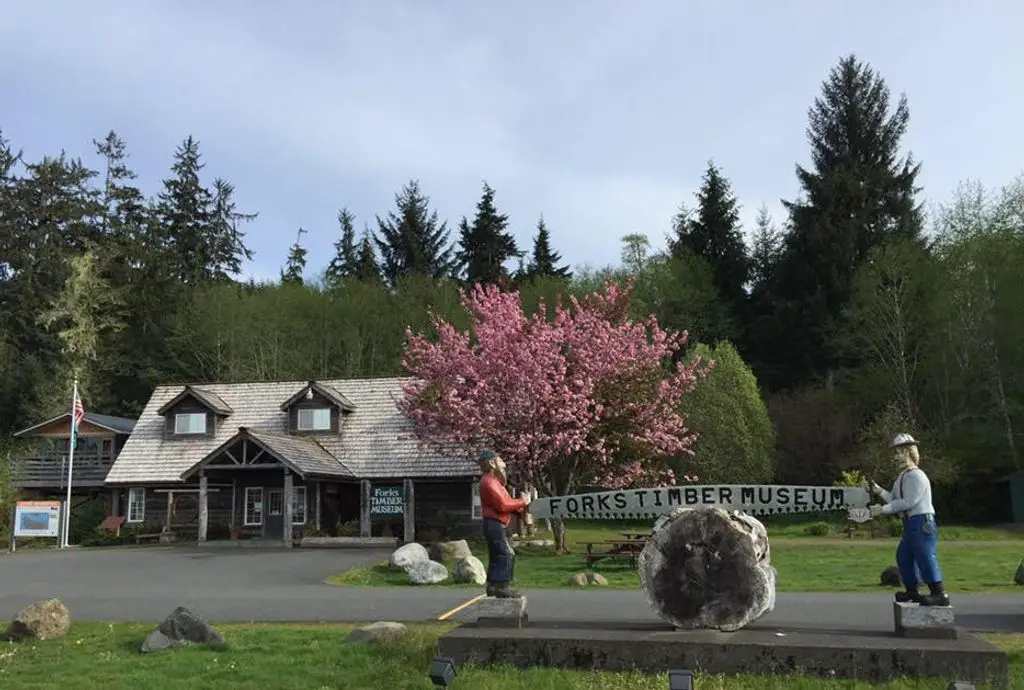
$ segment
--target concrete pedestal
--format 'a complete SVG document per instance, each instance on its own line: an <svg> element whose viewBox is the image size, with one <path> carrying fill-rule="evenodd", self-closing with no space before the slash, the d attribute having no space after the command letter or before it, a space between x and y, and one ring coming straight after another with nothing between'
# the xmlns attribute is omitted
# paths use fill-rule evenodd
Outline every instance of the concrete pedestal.
<svg viewBox="0 0 1024 690"><path fill-rule="evenodd" d="M476 604L477 626L484 627L521 628L528 622L526 597L521 596L516 598L485 597Z"/></svg>
<svg viewBox="0 0 1024 690"><path fill-rule="evenodd" d="M918 604L894 602L893 606L895 631L898 636L910 638L927 639L958 639L958 632L955 626L955 619L953 607L949 606L942 607L922 606Z"/></svg>

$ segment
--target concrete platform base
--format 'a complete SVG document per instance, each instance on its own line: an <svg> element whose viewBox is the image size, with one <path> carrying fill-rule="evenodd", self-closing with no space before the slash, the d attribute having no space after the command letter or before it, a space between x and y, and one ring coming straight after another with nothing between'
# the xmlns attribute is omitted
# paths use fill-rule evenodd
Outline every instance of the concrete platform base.
<svg viewBox="0 0 1024 690"><path fill-rule="evenodd" d="M995 683L997 687L1008 687L1008 655L981 638L961 630L959 639L912 639L885 632L859 632L762 628L726 633L708 630L678 631L664 624L630 625L530 624L521 628L491 628L467 623L438 638L438 654L452 658L456 664L511 664L518 667L549 666L590 670L635 670L662 673L674 668L687 668L711 674L795 674L882 682L902 677L922 677Z"/></svg>
<svg viewBox="0 0 1024 690"><path fill-rule="evenodd" d="M955 624L955 616L952 606L938 607L922 606L916 603L912 604L894 602L894 627L896 634L902 637L957 639L959 634Z"/></svg>

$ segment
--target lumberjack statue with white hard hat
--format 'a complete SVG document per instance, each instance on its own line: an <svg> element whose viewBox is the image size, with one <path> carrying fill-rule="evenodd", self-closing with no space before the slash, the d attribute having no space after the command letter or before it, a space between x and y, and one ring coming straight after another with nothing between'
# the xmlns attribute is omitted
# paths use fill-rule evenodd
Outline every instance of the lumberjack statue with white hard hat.
<svg viewBox="0 0 1024 690"><path fill-rule="evenodd" d="M917 603L927 606L950 606L950 599L944 589L941 571L937 557L938 528L932 500L931 482L925 472L918 466L920 459L916 440L908 433L899 433L893 439L890 445L894 450L894 461L899 474L890 493L874 482L865 482L866 488L881 499L885 504L869 506L872 519L881 515L899 515L903 523L903 532L896 553L897 566L906 591L895 594L896 602ZM929 589L929 594L920 594L918 572Z"/></svg>
<svg viewBox="0 0 1024 690"><path fill-rule="evenodd" d="M483 532L488 548L488 562L486 595L501 598L515 598L521 595L510 588L513 577L515 553L508 540L506 530L512 515L526 510L530 502L529 493L523 498L512 498L506 489L507 477L505 463L494 451L486 450L480 452L478 460L482 474L480 486Z"/></svg>

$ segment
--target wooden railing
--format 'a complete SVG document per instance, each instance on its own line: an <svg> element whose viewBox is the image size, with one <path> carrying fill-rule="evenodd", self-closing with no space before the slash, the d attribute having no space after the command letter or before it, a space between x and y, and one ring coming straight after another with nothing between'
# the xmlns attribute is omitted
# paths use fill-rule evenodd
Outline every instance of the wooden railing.
<svg viewBox="0 0 1024 690"><path fill-rule="evenodd" d="M52 453L11 459L12 484L16 488L65 488L67 480L67 454ZM113 456L94 453L75 454L72 479L74 487L94 487L103 486L104 481L113 463Z"/></svg>

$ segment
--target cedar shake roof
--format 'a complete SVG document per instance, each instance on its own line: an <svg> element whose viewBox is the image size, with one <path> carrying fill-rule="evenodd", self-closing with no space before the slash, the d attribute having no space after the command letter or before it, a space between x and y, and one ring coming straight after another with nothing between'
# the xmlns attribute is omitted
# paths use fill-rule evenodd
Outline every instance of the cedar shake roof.
<svg viewBox="0 0 1024 690"><path fill-rule="evenodd" d="M186 397L192 397L212 411L216 414L224 416L229 416L233 413L233 409L219 396L214 392L188 385L186 385L179 393L172 398L166 401L157 412L159 414L165 414L168 410Z"/></svg>
<svg viewBox="0 0 1024 690"><path fill-rule="evenodd" d="M237 442L247 438L252 440L269 454L279 459L288 467L304 476L322 476L340 478L356 478L351 470L328 453L315 439L304 436L278 434L262 431L255 431L241 427L234 435L203 458L199 462L211 461L233 446ZM199 471L199 463L186 472L186 476Z"/></svg>
<svg viewBox="0 0 1024 690"><path fill-rule="evenodd" d="M286 410L303 398L308 390L311 390L318 393L342 410L351 412L357 409L355 405L335 388L317 381L311 381L281 404L281 409Z"/></svg>
<svg viewBox="0 0 1024 690"><path fill-rule="evenodd" d="M214 396L234 411L229 418L217 421L214 437L165 438L165 419L158 411L183 392L183 385L160 386L155 390L106 478L109 484L144 484L182 481L185 474L215 450L239 434L241 426L258 442L263 442L276 454L287 454L289 461L298 467L307 461L310 473L325 474L365 479L433 478L475 476L480 473L469 453L453 448L451 453L441 454L419 444L412 434L414 425L395 406L410 378L319 380L320 387L334 391L355 409L342 415L340 434L322 433L293 436L288 433L288 412L281 409L281 404L311 384L307 381L202 384L201 391ZM323 453L309 445L314 441Z"/></svg>

